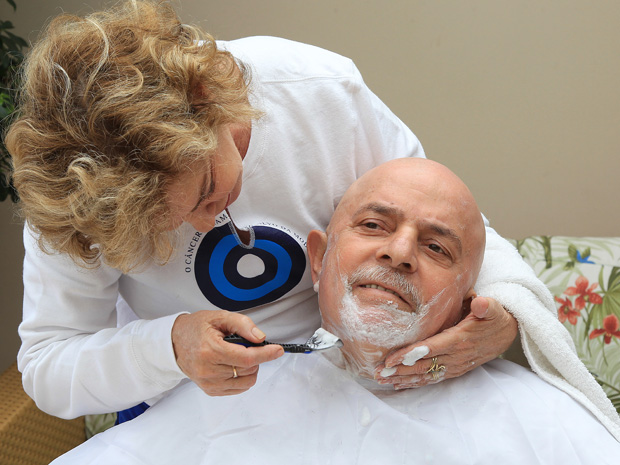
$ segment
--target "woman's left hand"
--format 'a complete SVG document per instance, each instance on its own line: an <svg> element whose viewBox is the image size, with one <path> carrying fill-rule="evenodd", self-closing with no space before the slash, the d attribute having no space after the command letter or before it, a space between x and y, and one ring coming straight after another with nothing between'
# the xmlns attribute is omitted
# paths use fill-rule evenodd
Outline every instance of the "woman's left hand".
<svg viewBox="0 0 620 465"><path fill-rule="evenodd" d="M384 364L376 368L375 377L381 384L393 384L396 390L422 386L462 375L475 368L497 357L508 349L516 337L518 328L516 319L500 305L496 300L479 296L472 300L470 313L455 326L447 329L429 338L398 350L387 357Z"/></svg>

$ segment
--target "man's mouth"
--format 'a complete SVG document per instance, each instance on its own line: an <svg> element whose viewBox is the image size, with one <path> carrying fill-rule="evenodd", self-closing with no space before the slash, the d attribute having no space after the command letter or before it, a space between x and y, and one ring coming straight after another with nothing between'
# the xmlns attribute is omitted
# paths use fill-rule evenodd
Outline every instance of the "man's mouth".
<svg viewBox="0 0 620 465"><path fill-rule="evenodd" d="M402 298L397 292L390 289L388 289L380 285L374 284L363 284L359 286L362 287L376 289L387 292L391 293L400 298Z"/></svg>
<svg viewBox="0 0 620 465"><path fill-rule="evenodd" d="M399 299L395 302L399 307L406 306L403 310L409 312L417 312L421 306L422 302L417 290L407 279L406 277L391 270L378 266L367 265L359 267L349 276L346 285L351 289L369 289L387 293L384 300L389 300L388 293Z"/></svg>
<svg viewBox="0 0 620 465"><path fill-rule="evenodd" d="M392 294L404 302L408 305L411 306L411 302L407 301L401 294L396 291L395 290L384 287L378 284L371 283L369 284L360 284L359 287L366 288L375 289L386 292Z"/></svg>

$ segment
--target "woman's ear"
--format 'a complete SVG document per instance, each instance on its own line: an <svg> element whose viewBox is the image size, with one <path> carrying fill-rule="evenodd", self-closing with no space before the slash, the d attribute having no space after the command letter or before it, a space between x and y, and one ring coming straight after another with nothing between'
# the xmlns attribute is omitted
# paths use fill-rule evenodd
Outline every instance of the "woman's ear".
<svg viewBox="0 0 620 465"><path fill-rule="evenodd" d="M188 96L191 105L191 109L193 113L197 113L205 108L205 107L209 102L209 97L207 89L205 85L198 81L190 83L189 95Z"/></svg>
<svg viewBox="0 0 620 465"><path fill-rule="evenodd" d="M317 230L311 230L308 236L307 245L308 256L310 261L311 272L313 283L316 283L319 279L322 268L322 262L326 251L327 243L327 236L325 232Z"/></svg>

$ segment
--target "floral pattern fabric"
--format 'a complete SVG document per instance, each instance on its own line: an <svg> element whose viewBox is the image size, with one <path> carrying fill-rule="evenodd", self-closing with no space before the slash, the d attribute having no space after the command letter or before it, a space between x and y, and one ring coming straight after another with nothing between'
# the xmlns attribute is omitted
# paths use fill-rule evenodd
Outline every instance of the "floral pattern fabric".
<svg viewBox="0 0 620 465"><path fill-rule="evenodd" d="M620 414L620 238L604 238L549 236L534 236L513 242L525 260L548 287L554 296L559 319L568 330L574 342L579 356L609 397L616 409Z"/></svg>

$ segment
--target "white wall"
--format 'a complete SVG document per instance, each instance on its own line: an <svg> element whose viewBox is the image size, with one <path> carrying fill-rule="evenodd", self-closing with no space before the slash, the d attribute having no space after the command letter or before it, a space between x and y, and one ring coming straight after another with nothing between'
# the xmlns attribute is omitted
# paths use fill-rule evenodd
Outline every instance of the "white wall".
<svg viewBox="0 0 620 465"><path fill-rule="evenodd" d="M184 22L198 23L222 40L257 34L282 36L328 48L354 59L370 87L418 134L429 157L447 164L469 184L481 207L501 234L512 237L535 234L620 236L619 194L620 154L620 34L616 19L620 16L620 1L547 0L478 0L458 1L436 0L319 0L309 1L287 0L180 0L176 2ZM62 12L87 12L109 3L95 0L17 0L18 10L14 15L4 0L0 2L0 18L13 20L22 36L39 29L49 16ZM7 225L0 224L3 239ZM17 304L8 307L12 313Z"/></svg>

